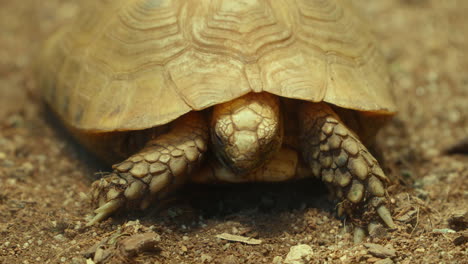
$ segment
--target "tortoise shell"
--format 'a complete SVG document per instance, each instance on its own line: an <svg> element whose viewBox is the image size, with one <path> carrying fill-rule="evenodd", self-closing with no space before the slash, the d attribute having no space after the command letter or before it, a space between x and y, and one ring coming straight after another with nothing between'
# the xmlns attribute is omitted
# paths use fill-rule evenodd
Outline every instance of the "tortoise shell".
<svg viewBox="0 0 468 264"><path fill-rule="evenodd" d="M391 95L390 81L383 58L371 34L347 0L206 0L202 1L160 0L104 1L88 1L88 6L74 24L58 31L47 43L42 54L40 74L44 96L49 104L69 126L79 131L100 132L140 130L165 124L192 110L200 110L237 98L250 92L267 92L283 97L316 102L324 101L345 108L385 115L393 114L396 108Z"/></svg>

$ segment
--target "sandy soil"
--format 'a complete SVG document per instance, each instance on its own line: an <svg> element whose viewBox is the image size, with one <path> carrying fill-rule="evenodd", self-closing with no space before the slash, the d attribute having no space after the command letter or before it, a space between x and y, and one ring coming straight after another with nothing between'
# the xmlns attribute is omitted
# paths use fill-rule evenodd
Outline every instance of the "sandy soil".
<svg viewBox="0 0 468 264"><path fill-rule="evenodd" d="M398 230L391 232L377 232L366 240L367 244L352 244L350 235L343 231L343 223L333 215L333 205L326 200L326 193L318 182L283 185L252 185L213 187L192 186L161 210L120 215L93 227L85 227L86 216L92 210L86 198L94 171L109 169L100 166L57 127L44 108L33 75L33 68L39 44L56 27L68 21L78 10L78 1L2 0L0 11L0 263L151 263L282 263L292 246L306 243L313 250L309 263L467 263L468 143L462 144L468 137L468 2L463 0L355 0L380 41L391 70L399 114L379 135L378 140L386 172L399 183L392 190ZM255 245L216 238L222 232L262 240ZM456 145L455 153L450 154L446 151ZM378 248L375 243L387 248Z"/></svg>

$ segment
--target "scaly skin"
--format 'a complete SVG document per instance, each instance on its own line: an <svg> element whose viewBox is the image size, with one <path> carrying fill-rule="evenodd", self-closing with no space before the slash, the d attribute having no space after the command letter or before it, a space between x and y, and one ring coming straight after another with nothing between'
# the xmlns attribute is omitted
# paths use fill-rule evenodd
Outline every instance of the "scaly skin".
<svg viewBox="0 0 468 264"><path fill-rule="evenodd" d="M92 225L100 221L121 208L139 208L144 209L148 207L154 199L160 198L188 180L188 176L200 164L207 149L208 139L208 126L202 114L198 112L192 112L175 121L169 132L149 141L143 149L122 162L113 166L114 171L93 183L92 188L92 202L100 207L95 210L96 215L87 225Z"/></svg>
<svg viewBox="0 0 468 264"><path fill-rule="evenodd" d="M364 231L359 227L374 220L377 215L390 229L395 227L389 211L386 206L386 186L389 182L376 160L361 142L356 134L344 124L330 106L325 103L317 103L303 102L298 109L299 147L295 150L285 145L280 148L282 139L282 126L279 100L274 96L262 93L247 95L227 103L214 107L210 126L206 123L202 112L192 112L176 120L169 132L149 141L144 149L120 163L113 166L114 170L111 174L94 183L92 194L94 202L100 207L95 210L96 216L89 224L94 224L121 208L146 208L155 199L160 199L175 188L188 181L203 182L223 181L227 182L278 181L313 176L319 178L328 185L338 201L337 210L339 215L347 215L356 226L355 237L358 241ZM192 173L201 163L203 155L207 150L209 127L211 128L211 151L220 156L220 160L211 158L198 172Z"/></svg>
<svg viewBox="0 0 468 264"><path fill-rule="evenodd" d="M267 93L251 93L234 100L214 106L211 119L211 139L213 146L215 155L222 164L227 167L237 175L242 175L260 167L281 147L282 141L283 131L280 108L280 103L278 97Z"/></svg>
<svg viewBox="0 0 468 264"><path fill-rule="evenodd" d="M314 176L319 178L328 185L339 202L337 207L338 215L345 214L351 218L352 222L359 226L362 219L362 210L367 213L375 211L389 228L395 227L389 211L385 205L386 186L389 181L376 160L353 132L343 123L335 112L326 103L303 103L299 111L301 148L304 160L309 166Z"/></svg>

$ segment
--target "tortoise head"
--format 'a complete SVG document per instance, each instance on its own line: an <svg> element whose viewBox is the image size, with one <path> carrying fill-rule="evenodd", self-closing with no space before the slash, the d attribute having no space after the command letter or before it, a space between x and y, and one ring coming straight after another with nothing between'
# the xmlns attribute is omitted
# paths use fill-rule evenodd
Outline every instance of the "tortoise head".
<svg viewBox="0 0 468 264"><path fill-rule="evenodd" d="M251 93L244 96L222 104L216 105L213 110L211 121L211 139L213 151L218 159L224 166L232 171L235 177L239 177L263 165L281 146L283 131L279 99L275 96L265 93Z"/></svg>

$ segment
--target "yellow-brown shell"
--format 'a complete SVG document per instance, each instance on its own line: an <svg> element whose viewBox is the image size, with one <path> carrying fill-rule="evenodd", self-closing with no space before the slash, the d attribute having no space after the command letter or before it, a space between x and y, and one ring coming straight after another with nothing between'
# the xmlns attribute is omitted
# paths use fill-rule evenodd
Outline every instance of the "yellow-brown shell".
<svg viewBox="0 0 468 264"><path fill-rule="evenodd" d="M382 56L368 30L349 5L348 0L100 0L88 1L89 5L71 26L64 27L48 40L41 56L40 77L44 96L53 109L73 128L90 131L118 131L143 129L167 123L192 110L200 110L241 96L247 93L265 91L281 96L317 102L324 101L346 108L374 112L385 115L394 113L395 105L390 93L390 82Z"/></svg>

